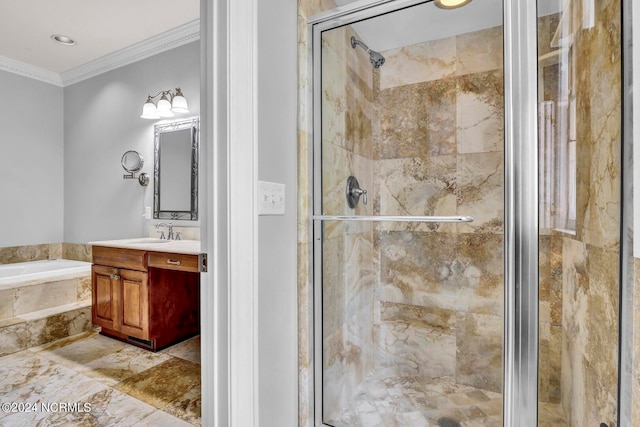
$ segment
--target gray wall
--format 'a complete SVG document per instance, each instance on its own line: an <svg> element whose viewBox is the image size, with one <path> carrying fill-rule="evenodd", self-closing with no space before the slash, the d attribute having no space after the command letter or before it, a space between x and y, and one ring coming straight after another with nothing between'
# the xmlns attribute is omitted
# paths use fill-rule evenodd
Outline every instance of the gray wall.
<svg viewBox="0 0 640 427"><path fill-rule="evenodd" d="M63 240L63 197L64 193L63 174L63 88L0 70L0 86L2 93L3 106L0 112L0 247L18 246L45 243L56 243Z"/></svg>
<svg viewBox="0 0 640 427"><path fill-rule="evenodd" d="M199 42L194 42L99 75L64 88L65 173L64 180L64 241L71 243L85 243L89 241L145 236L149 222L142 217L145 206L153 206L153 125L162 121L140 119L142 106L148 94L155 94L162 90L180 87L188 101L191 113L170 119L175 120L199 115L200 59ZM120 163L122 155L126 150L137 150L144 156L145 162L142 172L149 173L151 181L148 187L141 187L136 180L122 180L123 170ZM199 226L199 222L173 221L177 225Z"/></svg>
<svg viewBox="0 0 640 427"><path fill-rule="evenodd" d="M274 0L269 2L258 2L258 175L260 180L286 184L285 216L259 216L258 252L259 278L258 288L259 380L259 408L260 426L297 426L297 272L296 254L297 244L296 188L297 141L296 120L297 70L296 65L297 43L297 18L296 3L288 0Z"/></svg>

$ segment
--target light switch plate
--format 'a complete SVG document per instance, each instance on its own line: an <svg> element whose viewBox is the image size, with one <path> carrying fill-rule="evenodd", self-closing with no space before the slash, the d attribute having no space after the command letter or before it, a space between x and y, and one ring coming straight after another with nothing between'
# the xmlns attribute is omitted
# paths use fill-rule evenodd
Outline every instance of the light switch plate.
<svg viewBox="0 0 640 427"><path fill-rule="evenodd" d="M258 202L258 215L285 215L285 186L284 184L261 181L259 181Z"/></svg>

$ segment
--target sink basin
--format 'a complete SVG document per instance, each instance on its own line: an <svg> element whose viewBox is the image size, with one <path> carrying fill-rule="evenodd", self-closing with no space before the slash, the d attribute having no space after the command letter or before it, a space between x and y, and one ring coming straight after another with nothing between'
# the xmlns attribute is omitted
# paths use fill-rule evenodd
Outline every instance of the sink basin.
<svg viewBox="0 0 640 427"><path fill-rule="evenodd" d="M147 238L140 238L128 239L121 242L124 244L164 244L169 242L169 240L167 240L156 238L149 237Z"/></svg>
<svg viewBox="0 0 640 427"><path fill-rule="evenodd" d="M127 250L134 250L154 252L176 253L197 255L201 253L201 246L200 241L194 240L171 240L161 239L154 237L142 237L140 238L120 239L114 240L89 242L92 246L97 246L117 248L121 248Z"/></svg>

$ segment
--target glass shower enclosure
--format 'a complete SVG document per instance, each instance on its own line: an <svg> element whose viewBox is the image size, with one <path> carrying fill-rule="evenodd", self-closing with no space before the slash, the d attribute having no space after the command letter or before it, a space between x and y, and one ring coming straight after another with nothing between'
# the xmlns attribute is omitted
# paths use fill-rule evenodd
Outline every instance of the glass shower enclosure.
<svg viewBox="0 0 640 427"><path fill-rule="evenodd" d="M620 77L615 58L601 65L594 52L603 43L616 43L610 29L618 2L538 2L491 0L473 1L455 10L439 7L431 1L399 0L354 3L313 17L309 25L313 62L313 237L315 384L314 423L318 426L455 426L615 425L617 370L617 272L619 236L619 199L597 191L604 182L612 192L619 188L619 157L619 135L609 134L620 99L610 94L616 78L596 81L605 72ZM587 64L594 74L580 73Z"/></svg>

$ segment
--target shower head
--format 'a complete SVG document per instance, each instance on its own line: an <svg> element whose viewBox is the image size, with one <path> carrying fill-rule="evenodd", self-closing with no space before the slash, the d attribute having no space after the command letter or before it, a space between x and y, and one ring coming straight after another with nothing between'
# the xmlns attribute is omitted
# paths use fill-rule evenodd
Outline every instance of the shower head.
<svg viewBox="0 0 640 427"><path fill-rule="evenodd" d="M376 51L369 51L370 59L371 64L376 68L380 68L385 62L385 57L378 52Z"/></svg>
<svg viewBox="0 0 640 427"><path fill-rule="evenodd" d="M372 50L365 44L352 36L351 39L351 46L355 49L357 44L358 45L363 48L369 55L370 61L374 68L380 68L385 62L385 57L378 52Z"/></svg>

